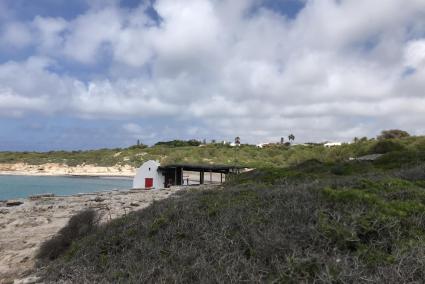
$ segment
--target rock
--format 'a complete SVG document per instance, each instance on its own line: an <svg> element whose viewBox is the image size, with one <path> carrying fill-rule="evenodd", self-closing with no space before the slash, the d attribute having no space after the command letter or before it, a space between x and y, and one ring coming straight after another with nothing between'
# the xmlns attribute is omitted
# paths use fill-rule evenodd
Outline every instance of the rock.
<svg viewBox="0 0 425 284"><path fill-rule="evenodd" d="M0 209L0 214L8 214L9 212L9 210L5 209Z"/></svg>
<svg viewBox="0 0 425 284"><path fill-rule="evenodd" d="M102 202L106 199L100 198L102 197L98 196L93 200L96 202Z"/></svg>
<svg viewBox="0 0 425 284"><path fill-rule="evenodd" d="M136 207L141 206L137 203L130 203L131 206Z"/></svg>
<svg viewBox="0 0 425 284"><path fill-rule="evenodd" d="M15 200L10 200L6 202L6 206L9 207L18 206L22 204L23 204L23 202Z"/></svg>
<svg viewBox="0 0 425 284"><path fill-rule="evenodd" d="M42 194L34 195L29 197L30 200L36 200L47 197L52 197L56 196L52 193L45 193L47 194Z"/></svg>
<svg viewBox="0 0 425 284"><path fill-rule="evenodd" d="M40 280L40 278L36 276L31 276L29 277L17 280L16 279L14 283L23 284L30 284L41 283Z"/></svg>

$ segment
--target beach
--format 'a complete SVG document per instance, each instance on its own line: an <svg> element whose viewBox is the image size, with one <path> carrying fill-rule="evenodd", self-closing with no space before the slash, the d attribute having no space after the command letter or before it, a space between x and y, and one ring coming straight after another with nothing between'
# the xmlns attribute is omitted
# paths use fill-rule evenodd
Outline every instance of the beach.
<svg viewBox="0 0 425 284"><path fill-rule="evenodd" d="M101 217L101 223L124 215L135 210L139 210L148 206L155 200L160 200L168 197L179 190L178 186L167 189L159 190L140 190L112 191L77 195L73 196L38 196L6 202L0 200L0 283L35 283L36 279L33 275L34 271L35 255L42 242L50 238L66 225L71 216L84 209L91 208L97 211Z"/></svg>

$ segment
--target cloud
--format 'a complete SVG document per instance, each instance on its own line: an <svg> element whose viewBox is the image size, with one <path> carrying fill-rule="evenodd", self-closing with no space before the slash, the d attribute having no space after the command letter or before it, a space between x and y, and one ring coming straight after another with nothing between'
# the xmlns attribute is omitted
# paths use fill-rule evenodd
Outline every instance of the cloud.
<svg viewBox="0 0 425 284"><path fill-rule="evenodd" d="M60 18L49 18L37 16L34 20L32 24L34 28L38 33L38 45L42 52L44 51L49 54L56 54L60 53L64 40L62 34L67 28L68 23L64 19Z"/></svg>
<svg viewBox="0 0 425 284"><path fill-rule="evenodd" d="M4 62L0 66L0 97L8 106L8 113L40 112L49 114L64 113L76 117L122 120L145 119L171 121L163 126L165 131L155 131L156 135L165 135L167 124L177 127L174 131L186 135L204 135L212 138L240 136L251 142L274 139L293 133L301 140L341 139L346 140L354 136L374 135L384 128L400 127L413 132L423 128L425 59L425 2L418 0L407 1L397 0L374 1L360 0L313 0L305 1L304 8L291 18L281 11L262 6L262 1L158 0L151 6L145 3L133 9L121 7L117 1L107 4L95 0L86 12L67 20L51 17L38 17L23 23L9 23L18 27L10 36L14 45L23 47L36 42L37 49L27 59ZM143 129L132 121L122 126L127 133L143 134Z"/></svg>
<svg viewBox="0 0 425 284"><path fill-rule="evenodd" d="M1 38L0 42L7 47L12 48L23 48L29 45L32 41L32 37L30 28L26 25L22 23L16 22L9 22L2 27Z"/></svg>
<svg viewBox="0 0 425 284"><path fill-rule="evenodd" d="M413 68L423 68L425 65L425 39L421 39L423 40L415 40L408 42L405 51L405 62L406 66Z"/></svg>
<svg viewBox="0 0 425 284"><path fill-rule="evenodd" d="M107 8L100 10L91 12L80 16L70 23L70 31L65 37L64 54L82 63L94 63L98 58L98 54L102 52L101 47L107 47L107 45L113 38L119 34L120 30L120 15L118 10L111 8Z"/></svg>

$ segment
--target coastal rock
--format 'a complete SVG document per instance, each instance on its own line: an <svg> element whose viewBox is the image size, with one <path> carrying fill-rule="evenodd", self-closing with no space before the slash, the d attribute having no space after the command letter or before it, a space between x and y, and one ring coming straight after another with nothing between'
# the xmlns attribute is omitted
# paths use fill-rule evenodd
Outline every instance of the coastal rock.
<svg viewBox="0 0 425 284"><path fill-rule="evenodd" d="M97 197L93 199L93 201L98 202L102 202L106 199L104 199L99 196L97 196Z"/></svg>
<svg viewBox="0 0 425 284"><path fill-rule="evenodd" d="M0 209L0 214L8 214L9 212L9 210L7 209Z"/></svg>
<svg viewBox="0 0 425 284"><path fill-rule="evenodd" d="M40 282L39 281L39 277L35 276L31 276L29 277L17 280L16 280L12 283L19 284L29 284L42 283Z"/></svg>
<svg viewBox="0 0 425 284"><path fill-rule="evenodd" d="M36 200L44 198L52 197L56 196L52 193L45 193L47 194L42 194L34 195L29 197L30 200Z"/></svg>
<svg viewBox="0 0 425 284"><path fill-rule="evenodd" d="M10 200L6 202L6 206L9 207L19 206L20 205L24 203L22 201L14 200Z"/></svg>

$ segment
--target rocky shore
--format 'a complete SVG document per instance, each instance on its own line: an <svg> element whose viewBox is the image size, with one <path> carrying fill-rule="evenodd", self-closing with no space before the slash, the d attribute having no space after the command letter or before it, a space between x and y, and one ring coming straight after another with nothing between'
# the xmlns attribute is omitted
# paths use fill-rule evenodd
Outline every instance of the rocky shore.
<svg viewBox="0 0 425 284"><path fill-rule="evenodd" d="M69 166L64 164L50 163L39 165L31 165L23 163L13 163L9 164L0 164L0 174L15 175L26 175L49 176L59 176L63 175L80 176L123 176L134 177L136 169L128 165L123 166L117 165L109 167L104 167L92 165L86 165L86 164L74 166Z"/></svg>
<svg viewBox="0 0 425 284"><path fill-rule="evenodd" d="M41 243L49 238L59 231L75 213L87 208L92 208L98 211L102 217L102 223L126 214L132 211L141 209L150 205L153 201L166 198L180 189L176 187L171 189L159 190L140 190L114 191L63 197L50 195L44 196L37 196L29 198L10 201L0 201L0 283L33 283L35 279L31 276L34 272L35 255Z"/></svg>

